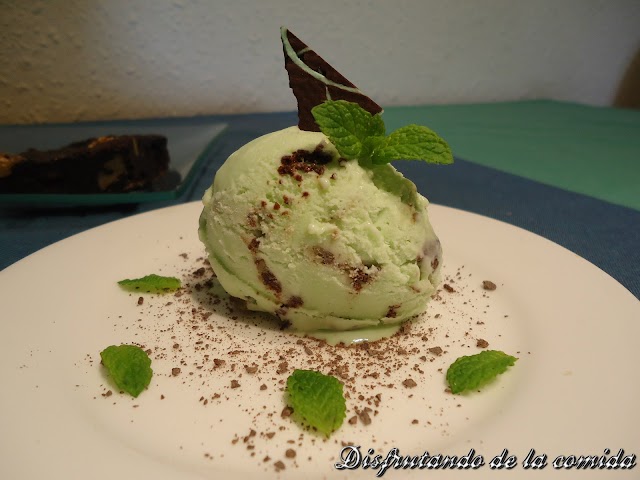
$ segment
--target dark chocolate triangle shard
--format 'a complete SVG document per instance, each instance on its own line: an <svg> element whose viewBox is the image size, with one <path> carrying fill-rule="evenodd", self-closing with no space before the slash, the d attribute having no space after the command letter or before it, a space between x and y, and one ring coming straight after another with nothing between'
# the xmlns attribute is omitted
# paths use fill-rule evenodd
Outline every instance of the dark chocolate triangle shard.
<svg viewBox="0 0 640 480"><path fill-rule="evenodd" d="M299 129L309 131L320 131L311 113L311 109L327 100L344 100L358 104L372 114L380 113L383 109L372 100L362 93L348 80L287 29L282 26L281 35L285 59L285 66L289 76L289 83L298 103Z"/></svg>

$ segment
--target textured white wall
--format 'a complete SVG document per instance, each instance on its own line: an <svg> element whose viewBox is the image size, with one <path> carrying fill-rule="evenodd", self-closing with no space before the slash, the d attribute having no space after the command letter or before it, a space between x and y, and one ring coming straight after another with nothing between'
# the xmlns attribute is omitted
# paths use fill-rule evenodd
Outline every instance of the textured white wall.
<svg viewBox="0 0 640 480"><path fill-rule="evenodd" d="M23 123L281 110L295 110L295 100L288 87L279 38L279 26L284 24L363 90L383 105L470 102L538 98L549 98L602 105L610 103L626 67L640 43L640 0L451 0L269 0L130 0L25 0L0 2L0 123Z"/></svg>

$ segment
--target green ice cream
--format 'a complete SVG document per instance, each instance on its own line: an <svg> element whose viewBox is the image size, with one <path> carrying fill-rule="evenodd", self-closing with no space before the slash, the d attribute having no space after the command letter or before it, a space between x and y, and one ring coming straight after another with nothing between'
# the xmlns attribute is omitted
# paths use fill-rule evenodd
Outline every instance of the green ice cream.
<svg viewBox="0 0 640 480"><path fill-rule="evenodd" d="M401 322L423 312L438 283L441 260L440 244L430 224L427 213L428 201L416 191L416 186L388 164L376 165L343 160L324 134L292 127L257 138L232 154L218 171L213 184L204 195L199 234L206 247L211 264L222 286L231 295L245 300L250 309L272 313L299 331L330 330L349 330Z"/></svg>

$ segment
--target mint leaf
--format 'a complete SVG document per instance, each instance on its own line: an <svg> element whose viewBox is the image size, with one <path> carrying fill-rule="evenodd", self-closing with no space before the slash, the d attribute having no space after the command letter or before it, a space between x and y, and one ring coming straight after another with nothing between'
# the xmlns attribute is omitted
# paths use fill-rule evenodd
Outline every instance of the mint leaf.
<svg viewBox="0 0 640 480"><path fill-rule="evenodd" d="M327 436L340 427L346 415L346 403L343 394L343 385L339 380L332 376L315 371L297 369L288 377L287 382L288 403L293 409L295 414L311 426Z"/></svg>
<svg viewBox="0 0 640 480"><path fill-rule="evenodd" d="M366 163L373 157L375 152L384 145L386 141L386 137L382 135L378 135L372 136L366 138L363 143L363 147L361 153L360 161Z"/></svg>
<svg viewBox="0 0 640 480"><path fill-rule="evenodd" d="M378 115L372 115L357 104L341 100L327 101L314 107L311 112L318 126L336 148L342 157L348 159L367 160L371 155L364 146L368 137L385 136L385 127L382 118Z"/></svg>
<svg viewBox="0 0 640 480"><path fill-rule="evenodd" d="M135 279L126 279L118 282L119 285L126 290L131 291L142 291L150 293L165 293L170 291L174 291L181 287L181 283L180 280L174 277L166 277L153 274L151 274L144 277Z"/></svg>
<svg viewBox="0 0 640 480"><path fill-rule="evenodd" d="M136 398L150 383L153 372L150 367L151 361L147 354L139 347L132 345L127 345L113 346L108 347L100 353L103 365L108 371L110 376L117 387Z"/></svg>
<svg viewBox="0 0 640 480"><path fill-rule="evenodd" d="M448 144L434 132L426 127L412 124L398 129L390 134L385 140L384 144L377 148L372 159L372 163L377 164L383 164L388 163L393 160L423 160L429 163L444 164L448 164L453 163L453 158L451 150Z"/></svg>
<svg viewBox="0 0 640 480"><path fill-rule="evenodd" d="M471 390L475 389L496 377L496 376L505 372L509 366L513 366L517 358L509 355L501 351L493 350L487 350L475 355L460 357L450 366L446 374L446 379L453 394L457 394L467 390Z"/></svg>

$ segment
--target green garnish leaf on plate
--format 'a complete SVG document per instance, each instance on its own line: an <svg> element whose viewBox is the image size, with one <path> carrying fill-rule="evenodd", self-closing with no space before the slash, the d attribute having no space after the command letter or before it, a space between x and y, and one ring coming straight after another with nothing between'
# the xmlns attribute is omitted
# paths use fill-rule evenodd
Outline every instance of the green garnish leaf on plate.
<svg viewBox="0 0 640 480"><path fill-rule="evenodd" d="M167 277L154 274L135 279L125 279L118 282L119 285L126 290L131 291L141 291L149 293L165 293L177 290L181 287L181 281L174 277Z"/></svg>
<svg viewBox="0 0 640 480"><path fill-rule="evenodd" d="M153 373L151 366L151 361L146 352L139 347L134 345L122 345L116 346L112 345L103 350L100 354L103 366L107 369L109 375L117 387L121 390L128 393L136 398L150 383Z"/></svg>
<svg viewBox="0 0 640 480"><path fill-rule="evenodd" d="M453 394L457 394L464 391L476 389L506 371L508 367L513 366L518 358L509 355L501 351L493 350L487 350L478 354L469 356L463 356L457 359L449 368L446 374L446 379Z"/></svg>
<svg viewBox="0 0 640 480"><path fill-rule="evenodd" d="M302 420L328 437L331 433L339 428L342 424L346 415L346 403L343 393L343 385L337 378L314 371L297 369L288 377L286 389L288 396L288 402L297 417L298 415Z"/></svg>
<svg viewBox="0 0 640 480"><path fill-rule="evenodd" d="M427 127L411 124L386 135L384 122L380 114L373 115L355 103L342 100L333 101L329 100L312 108L312 114L321 131L327 136L342 157L348 160L357 160L365 164L369 162L378 165L389 163L394 160L422 160L428 163L443 164L453 163L453 156L448 143Z"/></svg>

